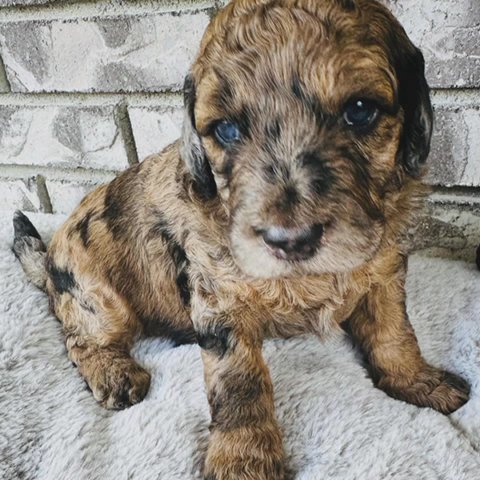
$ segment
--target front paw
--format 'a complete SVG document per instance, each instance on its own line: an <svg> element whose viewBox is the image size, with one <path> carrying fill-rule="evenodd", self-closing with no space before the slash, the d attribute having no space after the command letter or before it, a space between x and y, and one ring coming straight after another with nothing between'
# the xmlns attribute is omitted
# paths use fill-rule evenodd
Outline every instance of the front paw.
<svg viewBox="0 0 480 480"><path fill-rule="evenodd" d="M255 432L240 429L227 432L212 432L204 469L204 480L285 480L283 457L283 448L280 435L277 431L273 436L266 432L262 433L260 428Z"/></svg>
<svg viewBox="0 0 480 480"><path fill-rule="evenodd" d="M470 387L465 380L458 376L449 372L432 367L426 366L421 372L416 375L413 381L405 383L405 379L391 376L387 376L380 379L377 386L393 397L421 407L430 407L444 414L450 414L465 404L469 398Z"/></svg>
<svg viewBox="0 0 480 480"><path fill-rule="evenodd" d="M91 369L86 379L87 383L92 391L94 397L104 408L116 410L124 409L142 401L148 392L150 384L150 374L138 364L128 355L120 356L110 355L108 351L102 354L96 355L90 365Z"/></svg>

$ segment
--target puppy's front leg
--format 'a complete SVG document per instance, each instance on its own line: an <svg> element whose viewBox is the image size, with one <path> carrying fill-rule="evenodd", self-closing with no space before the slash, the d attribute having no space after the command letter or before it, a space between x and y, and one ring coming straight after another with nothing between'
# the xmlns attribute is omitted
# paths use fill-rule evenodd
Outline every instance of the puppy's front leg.
<svg viewBox="0 0 480 480"><path fill-rule="evenodd" d="M445 414L449 414L462 406L468 399L469 387L463 379L451 373L431 366L422 358L415 334L406 314L404 285L406 273L406 263L399 253L383 259L381 267L383 281L374 284L369 292L350 319L350 330L367 356L376 385L392 397L423 407L430 407Z"/></svg>
<svg viewBox="0 0 480 480"><path fill-rule="evenodd" d="M234 312L219 315L195 325L202 353L207 391L211 414L210 438L205 467L205 480L280 480L284 478L283 461L283 446L280 432L275 417L273 398L273 388L268 369L262 357L262 330L258 323L258 319L246 310L238 310Z"/></svg>

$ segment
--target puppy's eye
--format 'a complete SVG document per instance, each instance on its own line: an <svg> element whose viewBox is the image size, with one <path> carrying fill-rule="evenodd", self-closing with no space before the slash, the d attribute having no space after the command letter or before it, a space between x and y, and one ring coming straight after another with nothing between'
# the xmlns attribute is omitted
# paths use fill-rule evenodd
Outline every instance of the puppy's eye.
<svg viewBox="0 0 480 480"><path fill-rule="evenodd" d="M345 108L343 116L345 121L348 126L361 128L367 127L373 123L377 116L379 111L377 106L373 101L358 99L348 103Z"/></svg>
<svg viewBox="0 0 480 480"><path fill-rule="evenodd" d="M238 127L235 123L224 120L220 122L216 125L214 129L214 133L217 139L223 146L227 147L240 139L240 132Z"/></svg>

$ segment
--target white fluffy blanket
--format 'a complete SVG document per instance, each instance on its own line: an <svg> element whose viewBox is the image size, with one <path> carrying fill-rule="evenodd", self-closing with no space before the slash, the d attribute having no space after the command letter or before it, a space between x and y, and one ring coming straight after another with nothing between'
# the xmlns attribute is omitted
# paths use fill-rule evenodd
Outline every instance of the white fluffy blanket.
<svg viewBox="0 0 480 480"><path fill-rule="evenodd" d="M265 343L264 353L273 378L278 419L284 434L288 466L296 480L381 480L480 479L480 274L472 264L413 256L411 260L408 284L409 312L425 356L431 363L461 374L472 384L472 397L468 404L449 417L394 400L374 388L354 350L346 339L329 340L322 344L315 338L269 341ZM5 480L22 479L109 480L144 479L181 480L198 479L202 457L206 449L209 415L202 377L202 367L198 345L175 347L163 339L143 339L135 347L134 356L154 374L151 389L145 401L125 411L109 412L98 406L65 353L60 325L49 312L46 296L26 281L20 266L11 252L11 212L4 212L0 221L0 478ZM39 214L30 216L46 239L63 218Z"/></svg>

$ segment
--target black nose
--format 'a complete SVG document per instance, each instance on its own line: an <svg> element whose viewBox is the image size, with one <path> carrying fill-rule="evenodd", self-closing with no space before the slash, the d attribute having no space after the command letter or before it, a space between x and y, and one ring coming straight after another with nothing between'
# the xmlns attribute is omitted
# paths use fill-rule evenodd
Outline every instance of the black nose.
<svg viewBox="0 0 480 480"><path fill-rule="evenodd" d="M323 225L317 224L308 227L300 228L268 227L262 231L262 238L276 256L283 259L300 260L306 259L313 256L319 245L323 232Z"/></svg>

